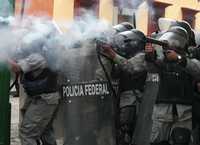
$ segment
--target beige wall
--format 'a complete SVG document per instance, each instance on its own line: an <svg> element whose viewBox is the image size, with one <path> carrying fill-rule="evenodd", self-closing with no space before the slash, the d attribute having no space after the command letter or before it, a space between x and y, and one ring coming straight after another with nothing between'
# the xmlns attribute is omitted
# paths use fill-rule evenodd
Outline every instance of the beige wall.
<svg viewBox="0 0 200 145"><path fill-rule="evenodd" d="M60 24L62 24L62 22L68 22L73 20L74 18L74 0L54 0L54 6L53 15L53 19ZM112 24L113 24L114 20L114 7L113 0L100 0L99 11L99 18L107 21ZM61 25L60 27L63 29Z"/></svg>
<svg viewBox="0 0 200 145"><path fill-rule="evenodd" d="M55 20L60 28L61 28L62 31L66 31L67 30L66 27L66 23L73 20L74 16L74 0L54 0L53 15L53 20Z"/></svg>
<svg viewBox="0 0 200 145"><path fill-rule="evenodd" d="M174 19L178 20L182 20L182 12L180 8L176 8L178 7L175 5L171 5L173 6L168 6L165 10L165 17Z"/></svg>
<svg viewBox="0 0 200 145"><path fill-rule="evenodd" d="M54 7L53 16L54 20L63 21L69 21L73 20L74 14L74 0L54 0Z"/></svg>
<svg viewBox="0 0 200 145"><path fill-rule="evenodd" d="M74 16L74 0L54 0L54 7L53 16L54 20L59 21L69 21L73 20ZM114 9L113 0L100 0L99 11L99 18L102 19L106 20L112 24L113 23Z"/></svg>
<svg viewBox="0 0 200 145"><path fill-rule="evenodd" d="M138 9L136 13L136 28L140 30L144 33L147 34L148 32L148 26L149 12L149 8L146 2L145 2L141 4Z"/></svg>
<svg viewBox="0 0 200 145"><path fill-rule="evenodd" d="M114 7L113 0L100 0L99 11L99 18L102 19L103 19L111 23L112 24L113 24L114 18Z"/></svg>
<svg viewBox="0 0 200 145"><path fill-rule="evenodd" d="M196 14L196 18L195 29L199 31L200 31L200 13L198 13Z"/></svg>
<svg viewBox="0 0 200 145"><path fill-rule="evenodd" d="M154 2L157 2L169 5L169 6L166 7L165 12L165 17L170 18L177 20L182 20L182 8L185 8L190 9L196 11L200 11L200 2L199 2L196 0L154 0ZM142 3L144 4L140 5L137 11L136 16L136 28L142 31L146 34L147 34L148 30L148 24L149 18L148 20L149 15L147 14L149 14L151 10L149 8L146 4L147 3ZM200 12L198 12L195 16L195 24L194 28L197 30L200 30Z"/></svg>
<svg viewBox="0 0 200 145"><path fill-rule="evenodd" d="M53 17L54 20L60 23L62 23L62 21L69 21L73 20L74 16L74 0L48 0L52 2L50 3L44 3L47 5L42 5L42 7L48 7L48 9L43 9L49 14ZM200 11L200 2L197 1L199 0L151 0L153 1L167 4L171 4L166 9L165 13L165 17L172 18L177 20L181 20L182 18L182 12L181 8L188 8L188 9ZM99 10L99 17L100 19L104 19L111 23L112 24L116 24L117 20L117 11L114 7L113 2L115 0L98 0L100 1ZM137 14L136 15L137 20L136 24L138 29L142 30L143 32L147 33L148 17L148 10L143 4L139 9ZM200 12L196 13L196 18L195 29L200 30ZM22 0L16 0L16 13L19 13L20 11L19 5ZM35 8L39 9L39 6Z"/></svg>
<svg viewBox="0 0 200 145"><path fill-rule="evenodd" d="M156 2L160 2L164 3L171 4L171 6L167 7L165 13L165 17L172 18L177 20L181 20L182 18L182 8L186 8L197 11L200 11L200 2L199 2L196 0L155 0ZM200 30L200 12L198 12L195 16L196 19L195 24L195 29Z"/></svg>

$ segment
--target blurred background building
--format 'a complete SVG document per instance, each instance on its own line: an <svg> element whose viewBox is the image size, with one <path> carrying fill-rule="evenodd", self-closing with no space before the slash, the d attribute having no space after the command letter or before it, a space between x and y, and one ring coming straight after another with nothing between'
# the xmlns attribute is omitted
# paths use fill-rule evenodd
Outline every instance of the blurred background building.
<svg viewBox="0 0 200 145"><path fill-rule="evenodd" d="M132 23L139 29L143 31L144 33L149 34L154 31L158 30L157 21L159 17L163 17L172 18L178 20L184 20L188 21L191 25L193 29L200 30L200 0L139 0L0 0L0 15L6 16L12 14L20 15L22 18L24 15L47 16L57 21L71 21L76 17L82 15L84 12L79 9L81 8L89 10L100 19L105 19L112 24L116 24L124 21L128 21Z"/></svg>
<svg viewBox="0 0 200 145"><path fill-rule="evenodd" d="M200 29L200 4L199 0L150 0L146 1L142 0L44 0L46 1L38 0L16 0L15 4L16 6L15 12L18 14L22 13L22 8L24 5L24 13L27 14L40 15L44 14L49 16L58 21L71 20L75 17L81 15L80 8L88 9L94 12L96 16L102 19L105 19L114 25L123 21L128 21L132 23L139 29L140 29L147 34L157 30L158 28L157 23L158 17L165 17L172 18L178 20L185 20L189 22L194 29Z"/></svg>
<svg viewBox="0 0 200 145"><path fill-rule="evenodd" d="M146 34L150 34L155 31L159 30L157 21L160 17L164 17L179 20L184 20L190 23L193 29L200 31L200 0L0 0L0 16L6 17L12 15L20 16L23 20L23 17L28 15L39 16L44 16L54 20L59 23L60 22L72 21L74 19L84 14L83 8L91 11L96 17L107 20L110 23L114 25L123 21L127 21L133 24L137 29L142 30ZM62 126L58 128L62 131Z"/></svg>

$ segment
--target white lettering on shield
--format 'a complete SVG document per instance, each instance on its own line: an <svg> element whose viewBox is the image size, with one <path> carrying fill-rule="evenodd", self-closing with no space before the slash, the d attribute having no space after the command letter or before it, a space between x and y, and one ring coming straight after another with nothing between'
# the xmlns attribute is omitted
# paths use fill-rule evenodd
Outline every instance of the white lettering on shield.
<svg viewBox="0 0 200 145"><path fill-rule="evenodd" d="M63 96L68 97L85 96L89 96L104 95L108 95L109 93L108 87L106 83L105 84L101 83L96 83L94 84L80 84L65 86L63 86Z"/></svg>

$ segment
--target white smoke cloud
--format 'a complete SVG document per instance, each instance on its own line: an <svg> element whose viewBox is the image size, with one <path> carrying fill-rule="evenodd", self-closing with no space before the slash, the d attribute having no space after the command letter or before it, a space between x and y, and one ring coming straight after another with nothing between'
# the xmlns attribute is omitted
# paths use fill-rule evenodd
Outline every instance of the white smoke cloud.
<svg viewBox="0 0 200 145"><path fill-rule="evenodd" d="M9 0L2 0L0 6L0 16L5 16L3 17L11 15L13 9L13 5L11 4Z"/></svg>
<svg viewBox="0 0 200 145"><path fill-rule="evenodd" d="M116 0L117 3L120 8L135 8L145 0Z"/></svg>
<svg viewBox="0 0 200 145"><path fill-rule="evenodd" d="M79 41L84 41L92 39L101 37L107 33L109 33L105 35L110 35L108 34L112 33L112 28L110 24L103 20L100 20L95 17L92 13L88 12L83 16L78 18L74 21L71 23L65 23L65 26L68 31L64 34L64 38L66 39L65 43L66 41L66 45L71 44L69 43L73 44ZM66 40L71 40L69 41Z"/></svg>
<svg viewBox="0 0 200 145"><path fill-rule="evenodd" d="M20 58L22 53L25 52L32 51L32 49L36 49L40 43L46 43L44 50L48 52L46 53L50 59L50 63L52 68L63 69L62 65L74 61L74 58L78 55L88 55L91 51L95 51L94 42L93 40L103 37L108 37L112 35L113 31L112 26L105 21L100 20L93 15L89 12L86 12L84 16L78 18L72 22L65 22L58 25L61 25L67 29L67 31L61 34L59 29L55 22L47 18L33 17L24 17L23 21L22 21L16 17L0 18L9 25L0 26L0 32L2 37L0 39L0 60L6 60L7 58L16 59Z"/></svg>
<svg viewBox="0 0 200 145"><path fill-rule="evenodd" d="M61 35L57 36L57 39L52 40L55 41L53 45L55 45L59 44L60 49L59 47L55 52L55 54L61 59L59 59L56 67L58 68L62 68L63 63L75 63L77 57L80 56L84 56L88 55L92 53L92 51L95 51L94 39L98 39L104 37L109 38L114 33L111 25L105 21L101 20L100 20L93 15L89 11L82 16L78 18L72 22L66 22L61 24L68 30L66 32Z"/></svg>

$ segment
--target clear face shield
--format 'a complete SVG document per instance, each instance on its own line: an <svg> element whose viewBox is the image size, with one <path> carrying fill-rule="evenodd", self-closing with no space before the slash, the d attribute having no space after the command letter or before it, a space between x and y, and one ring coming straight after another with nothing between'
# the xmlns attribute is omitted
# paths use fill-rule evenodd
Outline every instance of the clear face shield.
<svg viewBox="0 0 200 145"><path fill-rule="evenodd" d="M127 22L122 22L124 23L121 23L117 25L113 26L113 28L115 31L115 33L118 33L126 31L133 29L134 29L134 28L132 24Z"/></svg>
<svg viewBox="0 0 200 145"><path fill-rule="evenodd" d="M113 28L116 32L117 33L129 30L124 26L120 24L113 27Z"/></svg>
<svg viewBox="0 0 200 145"><path fill-rule="evenodd" d="M187 46L187 38L184 37L176 33L172 32L167 32L163 34L159 39L159 40L163 41L167 41L169 45L169 49L172 49L178 51L185 51L185 47Z"/></svg>
<svg viewBox="0 0 200 145"><path fill-rule="evenodd" d="M158 20L158 24L160 31L165 31L169 29L171 25L175 24L176 22L176 20L168 18L159 18Z"/></svg>
<svg viewBox="0 0 200 145"><path fill-rule="evenodd" d="M144 41L145 37L144 36L140 36L137 34L131 31L127 31L123 32L117 35L113 38L113 43L116 48L116 51L120 53L122 55L126 57L130 57L135 55L138 51L140 51L145 48L143 47L145 44L145 39Z"/></svg>
<svg viewBox="0 0 200 145"><path fill-rule="evenodd" d="M174 50L178 53L182 53L181 54L185 53L187 44L187 38L184 37L180 35L173 32L166 32L162 34L158 40L161 41L165 41L169 44L168 46L170 47L166 48L163 48L162 46L154 44L153 46L156 51L157 57L157 59L161 60L165 59L163 58L165 57L163 52L165 52L167 48L168 51L169 49Z"/></svg>

